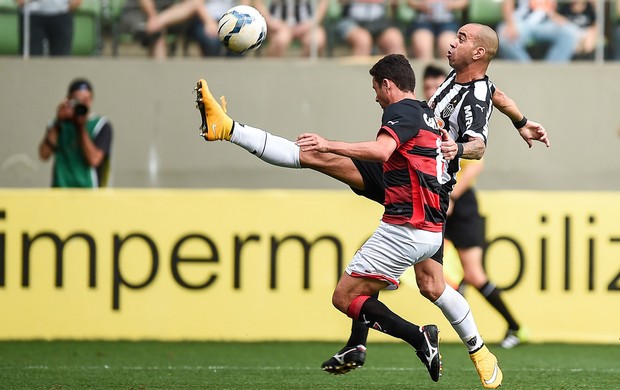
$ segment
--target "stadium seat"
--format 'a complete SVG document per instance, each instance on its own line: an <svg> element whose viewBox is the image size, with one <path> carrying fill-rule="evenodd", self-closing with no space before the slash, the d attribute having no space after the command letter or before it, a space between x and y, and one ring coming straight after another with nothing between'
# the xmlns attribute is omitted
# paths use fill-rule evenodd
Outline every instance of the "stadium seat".
<svg viewBox="0 0 620 390"><path fill-rule="evenodd" d="M121 17L125 6L126 0L101 0L101 24L110 34L112 41L112 55L116 57L118 54L118 48L121 38Z"/></svg>
<svg viewBox="0 0 620 390"><path fill-rule="evenodd" d="M334 49L340 42L336 29L336 26L341 17L342 11L342 6L339 0L329 0L328 7L324 18L323 23L326 33L326 54L329 58L333 56Z"/></svg>
<svg viewBox="0 0 620 390"><path fill-rule="evenodd" d="M74 13L74 30L72 52L73 55L91 55L100 54L101 44L101 4L99 0L83 0L79 8Z"/></svg>
<svg viewBox="0 0 620 390"><path fill-rule="evenodd" d="M469 22L485 24L491 27L495 28L499 22L501 22L503 18L502 13L502 8L503 0L470 0L467 11Z"/></svg>
<svg viewBox="0 0 620 390"><path fill-rule="evenodd" d="M394 15L393 19L397 27L400 29L404 39L406 47L409 47L411 43L410 38L409 29L416 16L416 10L410 7L407 0L397 0L397 3L395 9L393 9Z"/></svg>
<svg viewBox="0 0 620 390"><path fill-rule="evenodd" d="M399 0L396 8L396 12L395 19L397 23L407 28L415 18L415 10L409 6L407 0Z"/></svg>
<svg viewBox="0 0 620 390"><path fill-rule="evenodd" d="M14 0L0 0L0 55L19 55L19 12Z"/></svg>

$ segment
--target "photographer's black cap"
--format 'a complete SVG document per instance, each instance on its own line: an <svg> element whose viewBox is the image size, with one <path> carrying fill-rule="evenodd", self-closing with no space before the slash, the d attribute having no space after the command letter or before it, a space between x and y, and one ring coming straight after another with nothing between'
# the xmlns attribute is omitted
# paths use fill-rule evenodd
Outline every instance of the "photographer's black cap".
<svg viewBox="0 0 620 390"><path fill-rule="evenodd" d="M87 79L81 78L79 78L74 80L70 83L68 91L68 95L71 95L74 91L81 90L87 90L93 93L93 89L91 84Z"/></svg>

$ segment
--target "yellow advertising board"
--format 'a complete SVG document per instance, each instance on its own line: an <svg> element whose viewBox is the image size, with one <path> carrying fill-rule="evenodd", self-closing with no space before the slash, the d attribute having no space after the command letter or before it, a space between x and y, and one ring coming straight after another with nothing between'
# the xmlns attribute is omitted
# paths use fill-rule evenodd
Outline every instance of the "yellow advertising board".
<svg viewBox="0 0 620 390"><path fill-rule="evenodd" d="M229 190L1 190L0 201L0 339L63 338L92 339L227 340L346 340L351 321L331 306L331 294L339 276L353 254L377 226L383 208L347 191ZM620 300L620 211L620 193L488 192L480 193L489 245L485 261L490 277L506 290L505 298L520 322L528 327L534 341L617 342L620 336L620 313L616 308ZM382 293L381 299L395 311L416 324L438 323L447 342L458 338L438 309L419 294L409 270L398 291ZM483 336L489 341L498 341L507 327L472 287L466 293ZM376 334L370 340L389 341L386 335Z"/></svg>

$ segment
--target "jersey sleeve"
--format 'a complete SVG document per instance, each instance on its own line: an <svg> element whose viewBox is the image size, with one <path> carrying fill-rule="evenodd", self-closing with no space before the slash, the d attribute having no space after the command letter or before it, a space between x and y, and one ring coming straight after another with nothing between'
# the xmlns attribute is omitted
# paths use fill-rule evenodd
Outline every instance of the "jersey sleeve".
<svg viewBox="0 0 620 390"><path fill-rule="evenodd" d="M467 136L481 139L487 144L489 121L492 112L491 89L486 82L476 83L476 85L473 90L465 96L458 120L458 127L466 130L459 132L462 134L457 141L462 142L467 141Z"/></svg>
<svg viewBox="0 0 620 390"><path fill-rule="evenodd" d="M396 141L398 146L417 136L419 129L418 119L420 116L420 111L417 106L400 101L401 102L387 106L382 117L382 125L379 132L384 131L388 132Z"/></svg>
<svg viewBox="0 0 620 390"><path fill-rule="evenodd" d="M93 141L96 146L104 152L106 156L110 156L112 137L112 127L109 121L106 121L97 135Z"/></svg>

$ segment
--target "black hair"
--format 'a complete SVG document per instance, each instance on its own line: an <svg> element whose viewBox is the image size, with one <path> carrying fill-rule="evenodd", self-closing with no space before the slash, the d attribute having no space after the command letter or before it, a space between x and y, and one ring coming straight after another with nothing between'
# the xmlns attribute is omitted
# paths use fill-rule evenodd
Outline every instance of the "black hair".
<svg viewBox="0 0 620 390"><path fill-rule="evenodd" d="M434 64L430 64L425 68L423 76L424 79L431 78L435 78L444 77L444 79L447 75L446 71L442 68L438 66L432 65Z"/></svg>
<svg viewBox="0 0 620 390"><path fill-rule="evenodd" d="M93 90L92 85L87 79L83 78L77 78L72 81L69 86L68 91L68 95L70 96L74 91L79 90L85 89L93 93Z"/></svg>
<svg viewBox="0 0 620 390"><path fill-rule="evenodd" d="M401 90L407 92L414 92L416 83L415 74L408 59L404 55L398 54L391 54L384 57L380 60L371 68L369 72L375 82L381 83L383 79L387 79L391 81Z"/></svg>

